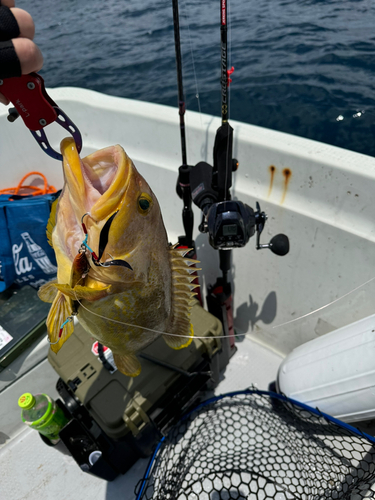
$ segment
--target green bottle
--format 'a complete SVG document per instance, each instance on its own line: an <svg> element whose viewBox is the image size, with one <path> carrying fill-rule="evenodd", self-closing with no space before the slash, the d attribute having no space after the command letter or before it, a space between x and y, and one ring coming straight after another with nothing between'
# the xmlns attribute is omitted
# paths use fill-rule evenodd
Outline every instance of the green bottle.
<svg viewBox="0 0 375 500"><path fill-rule="evenodd" d="M69 421L66 417L61 408L57 405L55 401L45 394L37 394L34 396L30 393L25 393L18 399L18 404L22 410L21 413L21 417L24 423L50 439L53 444L56 444L59 440L59 432Z"/></svg>

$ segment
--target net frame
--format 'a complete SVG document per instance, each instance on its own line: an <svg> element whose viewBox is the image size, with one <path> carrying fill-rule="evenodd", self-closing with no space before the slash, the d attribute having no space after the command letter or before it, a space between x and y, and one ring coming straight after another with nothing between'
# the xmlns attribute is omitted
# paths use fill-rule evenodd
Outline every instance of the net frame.
<svg viewBox="0 0 375 500"><path fill-rule="evenodd" d="M231 499L266 500L315 500L326 498L358 500L370 496L375 498L375 490L371 491L371 486L375 481L375 438L354 427L309 406L277 393L250 388L244 391L232 392L208 399L186 414L159 442L150 460L145 475L136 488L136 500L227 500Z"/></svg>

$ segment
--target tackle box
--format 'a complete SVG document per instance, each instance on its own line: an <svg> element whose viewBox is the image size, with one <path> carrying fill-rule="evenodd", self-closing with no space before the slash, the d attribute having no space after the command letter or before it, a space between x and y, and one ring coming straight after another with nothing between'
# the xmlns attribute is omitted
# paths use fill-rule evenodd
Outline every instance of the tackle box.
<svg viewBox="0 0 375 500"><path fill-rule="evenodd" d="M138 354L142 367L141 375L133 378L126 376L113 368L110 350L104 350L103 363L98 356L98 345L77 323L72 335L57 354L50 351L48 357L50 363L60 377L56 388L61 398L58 402L71 420L60 433L61 439L82 470L111 481L119 473L125 473L139 457L149 456L160 439L184 412L195 406L203 395L202 391L214 388L219 381L219 374L229 361L231 348L228 338L223 338L222 324L217 318L202 308L198 302L192 309L191 316L195 337L189 347L178 350L170 349L161 337ZM98 451L102 453L95 463L91 464L90 459L91 454Z"/></svg>

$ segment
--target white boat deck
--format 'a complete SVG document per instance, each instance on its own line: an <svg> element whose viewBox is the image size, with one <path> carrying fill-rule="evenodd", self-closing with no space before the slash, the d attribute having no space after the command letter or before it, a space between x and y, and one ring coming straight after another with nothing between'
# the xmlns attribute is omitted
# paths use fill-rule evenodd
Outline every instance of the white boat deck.
<svg viewBox="0 0 375 500"><path fill-rule="evenodd" d="M52 396L57 397L55 386L58 376L46 360L47 345L44 339L26 356L21 357L0 374L0 402L0 500L81 500L86 497L92 500L133 500L135 486L145 473L148 459L141 459L123 476L118 476L113 482L107 482L81 471L73 458L45 445L36 431L29 429L21 422L17 399L24 392L34 390L40 392L41 387ZM275 380L278 368L282 360L280 356L245 337L242 341L237 343L238 350L231 359L215 392L217 394L244 389L253 384L260 389L267 389L269 383ZM41 359L34 368L30 369L30 358ZM19 378L11 382L17 372Z"/></svg>

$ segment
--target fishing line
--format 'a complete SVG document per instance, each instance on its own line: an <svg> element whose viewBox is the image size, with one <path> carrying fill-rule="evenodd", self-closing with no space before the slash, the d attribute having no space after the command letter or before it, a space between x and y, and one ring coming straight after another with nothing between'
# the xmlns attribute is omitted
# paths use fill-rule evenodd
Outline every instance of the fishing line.
<svg viewBox="0 0 375 500"><path fill-rule="evenodd" d="M337 302L348 296L359 289L363 287L369 283L375 280L375 276L369 280L363 283L345 294L338 298L321 307L314 310L306 314L293 319L278 325L271 327L274 328L272 329L281 327L300 320L305 318L315 313L320 311Z"/></svg>
<svg viewBox="0 0 375 500"><path fill-rule="evenodd" d="M113 319L97 313L85 307L82 303L78 298L76 291L73 289L75 299L80 306L84 309L91 314L107 321L111 321L111 322L134 328L136 328L163 335L168 335L173 337L188 338L202 339L206 339L209 337L176 334L168 332L162 331L157 330L142 326ZM61 333L63 328L73 318L69 316L60 328ZM47 336L47 340L50 345L54 345L60 342L61 338L61 334L57 341L52 343ZM225 335L221 336L214 336L218 339L225 338L229 338ZM85 278L83 276L77 281L76 286ZM246 334L236 334L237 337L246 336Z"/></svg>
<svg viewBox="0 0 375 500"><path fill-rule="evenodd" d="M128 326L137 328L149 331L155 333L177 337L186 338L207 339L207 337L192 336L169 333L169 332L160 331L141 326L123 322L121 321L112 319L95 313L84 306L82 304L78 299L75 292L77 302L88 312L97 316L103 319ZM283 323L272 327L273 329L281 327L300 320L305 318L315 313L320 311L337 302L348 296L366 285L375 280L375 276L369 280L356 287L350 291L340 297L313 311L299 317ZM236 333L235 336L238 337L246 336L246 333ZM215 336L215 338L227 338L227 336Z"/></svg>
<svg viewBox="0 0 375 500"><path fill-rule="evenodd" d="M173 337L188 338L202 339L206 339L209 337L200 336L192 335L194 336L188 335L175 334L169 332L161 331L142 326L133 324L110 318L92 311L83 305L78 298L74 289L75 299L81 307L91 314L92 314L105 320L131 327L136 328L163 335L168 335ZM228 338L225 334L224 336L215 336L215 338ZM236 336L244 336L247 334L236 334ZM83 278L82 278L76 283L78 284Z"/></svg>
<svg viewBox="0 0 375 500"><path fill-rule="evenodd" d="M75 299L81 307L91 314L107 321L108 321L130 327L148 331L154 333L175 337L184 338L207 339L207 337L199 336L193 335L195 336L176 334L172 333L153 329L146 327L113 319L109 317L104 316L92 311L83 305L81 301L79 300L75 291L74 290ZM366 285L375 280L375 276L367 281L356 287L342 296L317 309L299 317L283 323L272 327L273 329L281 327L287 325L305 318L315 313L320 311L337 302L348 296ZM248 333L236 333L235 336L238 337L245 337ZM228 338L225 334L222 336L215 336L216 339ZM47 336L48 342L52 345L56 344L61 341L60 337L57 342L51 343ZM76 283L78 284L83 278L82 278Z"/></svg>
<svg viewBox="0 0 375 500"><path fill-rule="evenodd" d="M85 307L78 299L75 292L76 300L80 306L88 312L102 319L127 326L136 328L163 335L168 335L174 337L186 338L205 339L207 340L209 338L207 336L185 335L171 333L169 332L161 331L142 326L129 323L107 317L94 312ZM220 336L215 335L214 338L218 339L225 338L229 338L226 335ZM246 334L236 334L236 336L246 336Z"/></svg>

